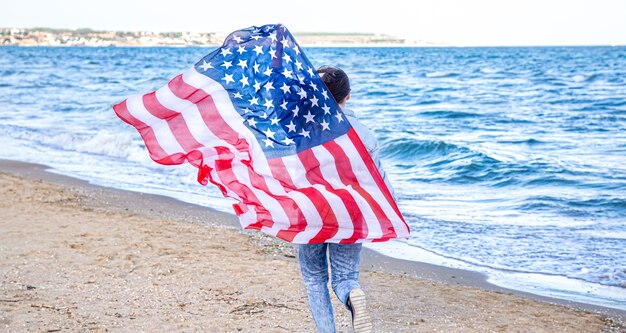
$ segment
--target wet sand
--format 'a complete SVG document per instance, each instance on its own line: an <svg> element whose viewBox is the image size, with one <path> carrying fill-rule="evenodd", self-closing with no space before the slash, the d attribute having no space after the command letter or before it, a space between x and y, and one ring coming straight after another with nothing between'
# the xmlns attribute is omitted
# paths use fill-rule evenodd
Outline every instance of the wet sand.
<svg viewBox="0 0 626 333"><path fill-rule="evenodd" d="M314 326L308 310L306 295L299 273L294 247L252 231L242 231L232 215L162 197L93 186L78 180L46 172L39 166L17 162L0 161L0 331L7 332L314 332ZM553 300L512 292L486 284L482 276L474 273L394 260L365 251L361 277L376 332L625 332L623 312L576 304L556 304ZM338 332L350 332L348 313L335 301Z"/></svg>

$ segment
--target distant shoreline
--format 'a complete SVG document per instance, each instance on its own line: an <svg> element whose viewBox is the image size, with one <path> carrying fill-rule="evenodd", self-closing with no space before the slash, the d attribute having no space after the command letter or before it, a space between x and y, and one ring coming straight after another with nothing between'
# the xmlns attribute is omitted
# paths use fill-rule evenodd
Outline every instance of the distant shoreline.
<svg viewBox="0 0 626 333"><path fill-rule="evenodd" d="M0 28L0 45L19 46L87 46L104 47L108 46L123 47L151 47L156 46L185 47L189 46L200 47L220 47L228 34L221 32L173 32L125 31L97 31L89 29L81 29L71 30L67 29L33 28L26 29L20 28ZM408 40L404 38L386 35L369 33L293 33L300 46L309 47L319 46L324 47L423 47L452 46L446 44L415 40Z"/></svg>

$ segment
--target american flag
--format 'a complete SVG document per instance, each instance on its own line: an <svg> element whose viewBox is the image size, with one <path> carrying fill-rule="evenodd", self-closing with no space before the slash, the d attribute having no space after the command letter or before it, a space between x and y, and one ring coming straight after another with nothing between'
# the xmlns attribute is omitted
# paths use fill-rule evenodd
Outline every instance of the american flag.
<svg viewBox="0 0 626 333"><path fill-rule="evenodd" d="M142 137L152 159L161 164L173 165L188 162L198 168L198 181L205 186L209 182L216 185L225 196L237 200L233 207L243 228L260 230L265 233L293 243L344 243L384 241L409 235L409 229L373 161L360 139L289 31L281 24L238 30L229 35L222 46L206 56L188 70L172 79L167 85L153 92L130 97L112 108L122 120L135 127Z"/></svg>

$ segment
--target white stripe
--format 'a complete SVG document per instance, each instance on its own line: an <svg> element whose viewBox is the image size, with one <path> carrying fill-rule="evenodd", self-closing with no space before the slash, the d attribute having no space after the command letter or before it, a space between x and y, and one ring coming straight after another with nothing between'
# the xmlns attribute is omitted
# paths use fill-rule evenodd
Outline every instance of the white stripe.
<svg viewBox="0 0 626 333"><path fill-rule="evenodd" d="M238 216L240 223L241 227L245 229L250 225L257 222L257 220L256 211L253 209L249 209L244 213Z"/></svg>
<svg viewBox="0 0 626 333"><path fill-rule="evenodd" d="M320 231L323 224L322 218L312 202L310 206L302 206L300 207L307 221L307 225L306 228L295 236L292 242L298 244L306 244ZM287 156L282 158L293 183L296 188L308 188L312 186L305 176L305 169L297 155L290 156Z"/></svg>
<svg viewBox="0 0 626 333"><path fill-rule="evenodd" d="M406 225L397 214L373 178L363 160L359 157L349 159L353 170L360 184L373 198L380 206L384 213L389 219L398 237L408 237L409 233ZM347 134L334 140L344 149L344 151L356 149ZM359 154L355 150L354 154Z"/></svg>
<svg viewBox="0 0 626 333"><path fill-rule="evenodd" d="M206 125L196 105L190 101L178 98L167 85L157 90L155 95L160 104L173 111L180 113L195 140L207 147L223 146L227 146L231 151L234 150L232 146L223 140L215 136Z"/></svg>
<svg viewBox="0 0 626 333"><path fill-rule="evenodd" d="M382 234L381 229L374 214L366 200L351 187L342 182L337 170L334 158L326 148L322 146L312 147L313 152L320 164L320 170L324 178L330 185L334 189L342 189L347 191L356 202L358 207L362 213L368 228L368 238L376 238L376 235ZM351 237L354 231L354 227L353 222L345 206L339 197L337 197L341 204L331 204L337 216L339 227L339 232L327 242L337 242L342 239L347 239ZM328 192L329 191L325 189L324 193Z"/></svg>
<svg viewBox="0 0 626 333"><path fill-rule="evenodd" d="M127 108L130 114L152 128L158 143L168 155L184 152L183 148L178 143L166 121L152 115L144 106L142 96L137 94L136 96L132 96L127 99Z"/></svg>
<svg viewBox="0 0 626 333"><path fill-rule="evenodd" d="M252 186L251 179L250 179L247 166L239 162L235 160L232 162L238 162L232 164L232 171L240 183L248 187L249 190L257 197L259 204L269 211L271 213L271 217L274 224L279 223L285 223L289 224L289 220L285 212L278 201L266 192ZM278 229L269 228L264 226L262 227L262 231L270 235L275 236ZM255 207L250 204L249 209L255 209Z"/></svg>

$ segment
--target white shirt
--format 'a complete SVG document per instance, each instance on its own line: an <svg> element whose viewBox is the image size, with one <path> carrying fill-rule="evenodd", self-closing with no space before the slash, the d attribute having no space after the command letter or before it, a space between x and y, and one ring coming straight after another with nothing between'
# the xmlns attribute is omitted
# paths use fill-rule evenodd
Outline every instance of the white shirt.
<svg viewBox="0 0 626 333"><path fill-rule="evenodd" d="M359 121L353 111L347 108L342 109L343 112L361 140L372 158L380 174L390 191L395 200L395 193L392 186L388 180L379 158L379 144L373 132Z"/></svg>

